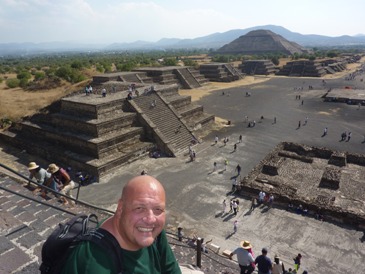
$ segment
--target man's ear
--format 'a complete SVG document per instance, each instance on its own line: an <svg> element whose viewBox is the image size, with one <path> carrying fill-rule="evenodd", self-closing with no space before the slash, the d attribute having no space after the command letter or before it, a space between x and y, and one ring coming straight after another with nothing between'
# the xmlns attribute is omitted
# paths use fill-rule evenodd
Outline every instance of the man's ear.
<svg viewBox="0 0 365 274"><path fill-rule="evenodd" d="M119 217L120 216L121 216L123 209L123 200L120 198L118 202L117 208L115 214L115 215Z"/></svg>

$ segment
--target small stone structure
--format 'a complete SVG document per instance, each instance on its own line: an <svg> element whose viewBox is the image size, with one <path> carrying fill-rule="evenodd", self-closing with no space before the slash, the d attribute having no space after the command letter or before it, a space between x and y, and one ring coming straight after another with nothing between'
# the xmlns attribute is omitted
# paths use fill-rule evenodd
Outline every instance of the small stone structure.
<svg viewBox="0 0 365 274"><path fill-rule="evenodd" d="M325 69L323 67L321 62L317 61L299 60L301 61L295 61L289 62L282 67L275 75L293 76L312 77L320 77L325 75L326 73Z"/></svg>
<svg viewBox="0 0 365 274"><path fill-rule="evenodd" d="M365 228L365 214L364 210L365 203L363 198L365 194L365 155L345 152L333 151L327 148L321 147L315 147L287 142L283 142L274 148L241 182L241 186L242 192L246 195L248 193L255 196L263 189L267 193L272 193L275 197L275 201L280 204L286 205L290 202L297 206L300 204L309 210L312 214L320 212L326 219L349 224Z"/></svg>
<svg viewBox="0 0 365 274"><path fill-rule="evenodd" d="M274 74L277 70L274 64L269 60L245 60L241 62L243 63L239 66L239 68L242 72L243 73L247 75L265 75Z"/></svg>
<svg viewBox="0 0 365 274"><path fill-rule="evenodd" d="M201 74L205 76L205 78L209 80L209 81L218 82L230 82L238 80L243 78L243 76L241 72L233 67L231 64L227 63L210 63L208 64L202 64L199 69Z"/></svg>
<svg viewBox="0 0 365 274"><path fill-rule="evenodd" d="M195 69L192 67L173 66L171 67L152 67L140 68L136 69L131 72L118 72L110 73L99 75L93 77L93 85L98 85L107 83L111 83L114 85L122 83L126 85L133 83L137 85L142 84L142 85L151 84L168 85L177 84L180 88L190 89L200 87L209 81Z"/></svg>
<svg viewBox="0 0 365 274"><path fill-rule="evenodd" d="M354 89L350 86L346 87L348 88L338 89L329 89L325 95L324 96L324 102L345 103L355 105L361 104L361 105L365 106L365 90L363 89Z"/></svg>

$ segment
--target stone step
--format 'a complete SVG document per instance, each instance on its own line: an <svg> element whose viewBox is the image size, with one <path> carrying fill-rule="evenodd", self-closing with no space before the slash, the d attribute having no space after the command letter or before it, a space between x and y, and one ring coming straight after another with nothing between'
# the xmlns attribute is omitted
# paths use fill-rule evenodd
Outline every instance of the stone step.
<svg viewBox="0 0 365 274"><path fill-rule="evenodd" d="M136 123L136 113L127 113L122 111L120 112L114 112L113 115L99 119L88 119L80 117L71 116L60 113L57 113L50 115L50 119L43 119L42 122L64 128L67 131L92 136L94 137L102 135L108 132L118 130L122 128L130 126Z"/></svg>
<svg viewBox="0 0 365 274"><path fill-rule="evenodd" d="M140 138L143 134L143 128L137 127L129 127L109 132L100 137L94 138L93 137L64 131L47 125L36 125L29 121L24 121L22 125L21 137L25 139L30 138L33 136L37 136L38 141L46 141L51 144L59 146L63 146L67 148L72 149L76 152L83 153L87 150L87 154L93 157L100 157L100 153L102 153L109 148L120 143L125 142L128 138L136 136Z"/></svg>

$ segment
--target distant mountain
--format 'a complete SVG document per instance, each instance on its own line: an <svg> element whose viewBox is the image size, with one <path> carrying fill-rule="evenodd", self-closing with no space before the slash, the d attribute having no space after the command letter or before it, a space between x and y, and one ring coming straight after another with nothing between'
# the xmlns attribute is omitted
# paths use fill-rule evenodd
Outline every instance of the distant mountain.
<svg viewBox="0 0 365 274"><path fill-rule="evenodd" d="M365 36L358 35L358 36L345 36L334 37L311 34L309 35L305 35L295 32L290 31L284 27L272 25L266 25L264 26L258 26L245 29L236 29L221 33L215 33L205 36L192 39L165 38L153 43L152 42L144 44L144 49L182 49L205 48L209 48L216 49L221 47L246 34L251 31L261 29L268 30L283 37L289 41L294 42L304 47L335 46L340 46L365 45ZM120 43L116 49L141 49L142 47L133 43Z"/></svg>
<svg viewBox="0 0 365 274"><path fill-rule="evenodd" d="M196 49L200 48L211 49L217 49L248 33L248 32L261 29L270 31L281 36L291 42L294 42L304 47L341 46L354 46L358 45L365 46L365 35L361 34L354 36L342 35L344 36L333 37L313 34L305 35L291 31L281 26L269 25L265 25L242 29L236 29L221 33L214 33L206 36L198 37L193 39L163 38L156 42L140 41L129 43L115 43L108 45L96 45L79 43L63 42L39 43L16 43L0 44L0 55L19 54L31 54L70 51L89 51L132 50L157 50L180 49Z"/></svg>

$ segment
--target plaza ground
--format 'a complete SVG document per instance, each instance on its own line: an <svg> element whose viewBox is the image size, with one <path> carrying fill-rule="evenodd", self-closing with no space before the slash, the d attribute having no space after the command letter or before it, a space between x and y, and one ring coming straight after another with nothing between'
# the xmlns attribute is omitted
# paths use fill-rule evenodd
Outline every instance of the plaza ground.
<svg viewBox="0 0 365 274"><path fill-rule="evenodd" d="M358 106L335 103L323 102L322 96L327 88L335 88L350 84L365 85L357 79L351 82L340 79L328 79L325 88L321 79L310 78L284 78L274 77L261 82L223 90L217 90L204 95L197 103L202 104L206 112L211 113L224 120L231 120L231 126L223 126L219 131L213 132L205 138L202 143L196 146L197 160L191 163L186 155L175 158L143 159L122 167L98 184L88 186L87 190L81 192L81 199L85 200L104 207L113 208L119 197L122 188L128 179L140 173L142 169L147 169L149 174L159 179L167 189L168 225L171 230L181 225L187 235L195 233L207 240L211 239L224 250L233 250L241 240L249 240L253 245L255 254L259 255L262 247L269 247L269 256L279 255L289 268L293 266L293 257L298 253L303 254L302 267L308 269L309 273L359 273L365 255L363 239L365 233L344 225L323 222L289 212L281 208L273 208L268 211L262 208L257 208L249 215L250 202L245 196L239 197L241 210L237 216L229 215L221 215L223 199L230 199L231 177L235 175L235 166L240 163L243 177L281 141L288 141L313 146L326 147L335 150L365 153L365 145L362 141L365 129L365 107L358 110ZM342 131L352 131L351 142L339 142ZM222 139L227 136L230 140L226 146L221 142L214 146L214 135ZM256 120L256 126L249 129L243 119L247 115L251 120ZM244 141L239 144L236 153L232 147L241 133ZM307 125L297 129L298 121L303 121L307 115L309 119ZM233 223L236 218L239 222L238 232L232 235ZM224 158L229 161L228 171L224 171ZM328 136L322 137L324 127L328 127ZM213 161L218 163L217 171L213 172ZM253 96L245 97L246 91L250 92ZM314 86L314 90L308 90L308 85ZM297 91L296 87L303 87L303 91ZM272 123L275 116L278 123ZM300 94L301 100L294 99Z"/></svg>

